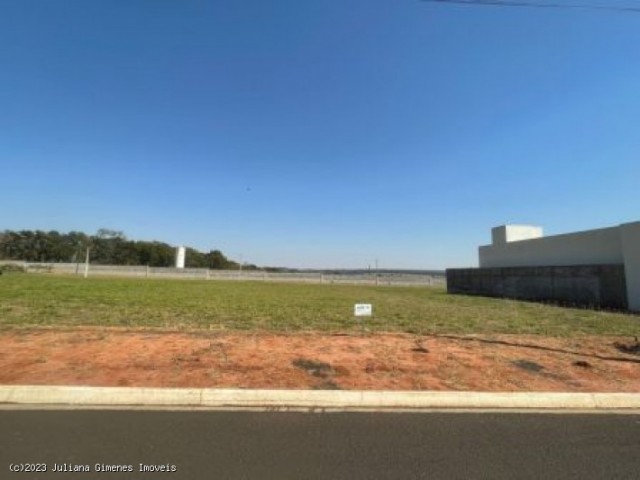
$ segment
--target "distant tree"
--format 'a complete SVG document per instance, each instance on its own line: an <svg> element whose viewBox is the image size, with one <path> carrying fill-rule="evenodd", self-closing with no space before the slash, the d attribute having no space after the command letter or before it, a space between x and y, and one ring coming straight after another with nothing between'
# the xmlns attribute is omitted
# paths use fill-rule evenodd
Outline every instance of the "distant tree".
<svg viewBox="0 0 640 480"><path fill-rule="evenodd" d="M208 268L208 260L207 255L200 252L192 248L188 247L186 249L185 267L190 268Z"/></svg>
<svg viewBox="0 0 640 480"><path fill-rule="evenodd" d="M100 228L96 233L96 237L100 239L111 239L116 238L122 240L126 240L125 234L121 231L104 228Z"/></svg>
<svg viewBox="0 0 640 480"><path fill-rule="evenodd" d="M240 268L238 263L228 259L220 250L214 250L209 253L208 257L209 261L209 268L213 269L230 270Z"/></svg>
<svg viewBox="0 0 640 480"><path fill-rule="evenodd" d="M161 242L154 242L139 241L135 242L130 242L137 258L137 264L142 265L148 265L154 267L168 267L173 265L175 254L175 249L169 245Z"/></svg>
<svg viewBox="0 0 640 480"><path fill-rule="evenodd" d="M128 240L122 231L101 228L92 237L76 230L65 234L54 231L13 231L7 230L0 232L0 259L21 260L31 262L84 262L87 247L91 248L91 262L99 264L128 265L147 265L155 267L168 267L173 265L175 260L175 247L162 242L136 241ZM199 268L236 269L238 264L226 258L221 251L215 250L206 254L192 248L187 247L186 266Z"/></svg>

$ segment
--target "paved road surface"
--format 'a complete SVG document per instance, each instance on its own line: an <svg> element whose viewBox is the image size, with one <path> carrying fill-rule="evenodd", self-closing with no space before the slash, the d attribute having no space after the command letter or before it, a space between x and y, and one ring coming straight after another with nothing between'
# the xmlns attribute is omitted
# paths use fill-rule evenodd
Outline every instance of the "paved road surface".
<svg viewBox="0 0 640 480"><path fill-rule="evenodd" d="M481 413L306 413L119 411L56 411L0 410L0 479L207 479L404 479L636 479L640 478L640 415L601 415ZM10 464L47 463L48 473L14 473L9 471ZM89 465L91 473L56 473L51 471L54 464ZM140 464L176 466L177 472L139 473ZM96 465L132 465L133 473L95 472Z"/></svg>

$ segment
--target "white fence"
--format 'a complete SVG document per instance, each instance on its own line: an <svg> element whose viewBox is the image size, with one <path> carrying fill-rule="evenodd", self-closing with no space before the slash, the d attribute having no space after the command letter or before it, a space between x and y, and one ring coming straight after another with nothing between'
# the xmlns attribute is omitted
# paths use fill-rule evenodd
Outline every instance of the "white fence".
<svg viewBox="0 0 640 480"><path fill-rule="evenodd" d="M269 272L262 270L214 270L203 268L187 268L181 269L161 267L133 266L100 265L90 264L88 270L88 276L107 276L122 277L220 280L292 282L327 284L355 284L413 286L443 286L447 283L444 273L431 273L403 271L394 272L382 271L377 273L371 272L321 272L311 271L289 272ZM35 263L2 261L0 264L12 264L24 268L27 273L50 273L74 275L85 275L85 263Z"/></svg>

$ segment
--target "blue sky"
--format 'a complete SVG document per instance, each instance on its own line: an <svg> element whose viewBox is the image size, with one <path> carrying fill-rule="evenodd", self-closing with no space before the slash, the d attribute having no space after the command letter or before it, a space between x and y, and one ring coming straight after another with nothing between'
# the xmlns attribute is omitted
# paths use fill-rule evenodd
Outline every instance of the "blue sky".
<svg viewBox="0 0 640 480"><path fill-rule="evenodd" d="M549 235L640 220L640 14L587 11L459 6L400 0L297 1L109 0L90 2L78 0L25 0L0 4L0 229L80 230L91 233L102 227L123 230L129 238L190 245L205 251L217 247L232 258L262 265L365 268L376 260L385 268L439 268L477 265L477 245L490 243L490 227L506 223L539 223Z"/></svg>

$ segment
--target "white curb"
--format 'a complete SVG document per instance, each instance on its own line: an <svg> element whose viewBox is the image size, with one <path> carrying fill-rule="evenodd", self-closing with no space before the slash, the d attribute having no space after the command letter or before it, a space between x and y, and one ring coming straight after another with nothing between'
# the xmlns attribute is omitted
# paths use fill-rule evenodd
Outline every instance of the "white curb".
<svg viewBox="0 0 640 480"><path fill-rule="evenodd" d="M640 409L640 393L568 393L546 392L443 392L401 391L339 391L283 390L206 389L188 388L181 389L165 388L86 387L72 386L0 386L0 405L61 405L81 407L193 407L216 408L303 409L356 410L449 409L525 409L590 410Z"/></svg>

